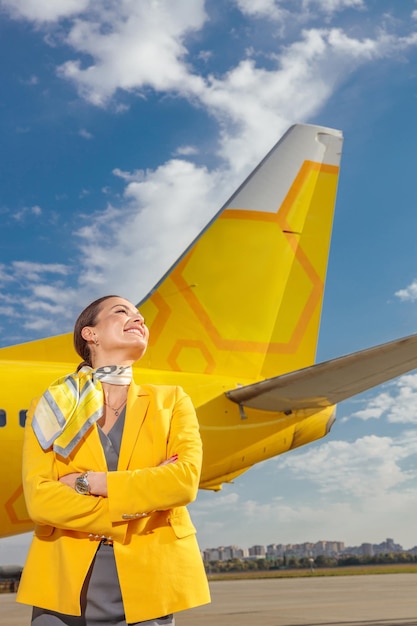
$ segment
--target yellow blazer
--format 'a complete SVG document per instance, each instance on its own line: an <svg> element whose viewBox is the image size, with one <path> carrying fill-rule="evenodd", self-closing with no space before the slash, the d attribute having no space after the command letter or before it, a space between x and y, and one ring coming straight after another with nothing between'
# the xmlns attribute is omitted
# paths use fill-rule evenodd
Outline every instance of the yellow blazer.
<svg viewBox="0 0 417 626"><path fill-rule="evenodd" d="M50 449L42 451L31 426L33 409L29 412L25 432L23 460L23 485L28 512L36 525L34 535L19 587L17 601L72 615L80 615L80 594L83 583L102 536L112 537L127 623L142 621L207 603L210 599L207 581L193 525L185 506L196 498L202 459L202 449L197 419L190 399L180 387L144 385L138 386L132 381L128 394L125 423L117 472L108 472L108 497L83 496L57 480L70 472L108 471L96 424L92 427L66 460ZM179 461L162 466L158 464L176 453Z"/></svg>

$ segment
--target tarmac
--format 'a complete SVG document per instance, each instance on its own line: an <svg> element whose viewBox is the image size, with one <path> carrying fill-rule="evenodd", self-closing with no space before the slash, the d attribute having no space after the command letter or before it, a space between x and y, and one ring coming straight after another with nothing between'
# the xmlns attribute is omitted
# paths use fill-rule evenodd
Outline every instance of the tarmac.
<svg viewBox="0 0 417 626"><path fill-rule="evenodd" d="M176 614L176 626L375 626L417 626L417 574L388 574L361 576L320 577L314 574L307 578L212 581L210 585L212 600L211 604ZM29 626L31 609L15 602L15 593L0 594L0 624L6 626Z"/></svg>

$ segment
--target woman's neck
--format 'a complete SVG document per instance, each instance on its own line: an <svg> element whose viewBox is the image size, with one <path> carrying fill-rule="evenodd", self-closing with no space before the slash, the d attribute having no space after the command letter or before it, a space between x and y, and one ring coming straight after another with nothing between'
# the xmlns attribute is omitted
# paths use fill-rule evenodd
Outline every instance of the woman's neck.
<svg viewBox="0 0 417 626"><path fill-rule="evenodd" d="M107 357L103 356L102 358L97 358L93 360L92 364L92 368L95 369L112 365L127 367L132 366L135 361L131 359L123 359L121 358L117 359L113 356Z"/></svg>

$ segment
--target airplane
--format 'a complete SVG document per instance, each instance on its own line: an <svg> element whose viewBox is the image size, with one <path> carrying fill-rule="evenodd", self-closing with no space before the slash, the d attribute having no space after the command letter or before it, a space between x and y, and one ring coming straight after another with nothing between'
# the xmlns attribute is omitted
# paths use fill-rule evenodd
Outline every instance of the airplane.
<svg viewBox="0 0 417 626"><path fill-rule="evenodd" d="M316 365L315 359L343 140L340 130L298 123L290 128L138 306L151 332L147 353L134 368L135 381L181 385L192 398L200 424L204 455L200 488L216 491L262 461L324 437L334 424L336 403L417 368L417 334ZM70 333L0 349L1 394L0 402L0 538L26 532L33 526L25 507L21 482L21 451L26 412L32 399L41 395L53 380L75 370L80 360L73 348Z"/></svg>

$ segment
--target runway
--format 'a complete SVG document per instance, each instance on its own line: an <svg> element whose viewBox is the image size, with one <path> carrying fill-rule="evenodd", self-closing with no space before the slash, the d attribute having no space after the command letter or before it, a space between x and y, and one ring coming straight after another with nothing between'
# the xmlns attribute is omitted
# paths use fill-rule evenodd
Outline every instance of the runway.
<svg viewBox="0 0 417 626"><path fill-rule="evenodd" d="M212 604L176 614L176 626L367 626L417 626L417 574L385 574L381 575L322 577L211 582ZM0 599L0 624L6 626L30 626L30 607L15 604L15 594L1 594Z"/></svg>

